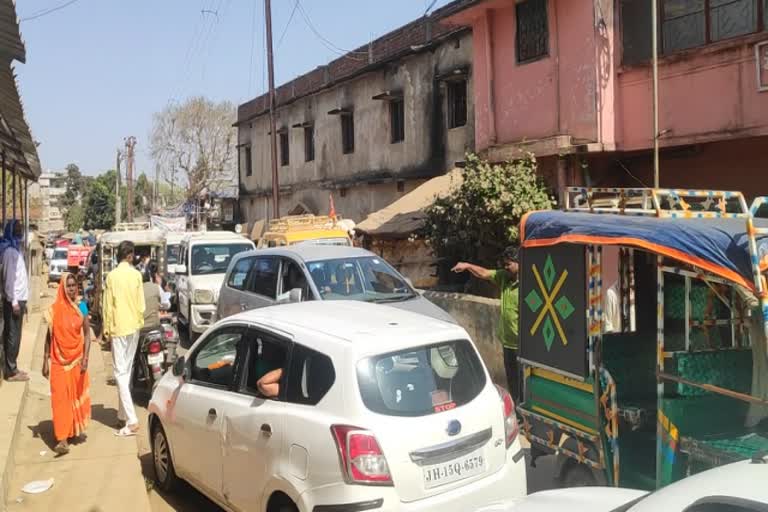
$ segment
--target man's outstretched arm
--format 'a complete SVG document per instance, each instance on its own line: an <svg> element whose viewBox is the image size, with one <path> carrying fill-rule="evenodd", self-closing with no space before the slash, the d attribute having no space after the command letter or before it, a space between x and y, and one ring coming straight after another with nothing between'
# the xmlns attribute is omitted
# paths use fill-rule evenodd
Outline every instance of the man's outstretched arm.
<svg viewBox="0 0 768 512"><path fill-rule="evenodd" d="M489 281L491 280L493 275L493 271L484 267L465 262L458 262L452 269L453 272L459 273L467 271L477 278Z"/></svg>

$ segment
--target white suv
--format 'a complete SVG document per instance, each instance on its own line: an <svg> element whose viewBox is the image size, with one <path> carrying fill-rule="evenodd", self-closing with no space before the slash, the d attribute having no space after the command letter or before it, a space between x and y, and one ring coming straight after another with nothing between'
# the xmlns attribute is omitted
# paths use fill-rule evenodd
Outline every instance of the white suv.
<svg viewBox="0 0 768 512"><path fill-rule="evenodd" d="M149 422L157 484L167 491L182 477L227 510L268 512L371 511L419 511L462 512L526 494L526 474L513 403L507 392L495 386L466 332L459 326L413 313L366 303L315 301L254 310L234 316L215 324L161 380L151 400ZM259 380L282 369L277 396L269 399L259 392Z"/></svg>

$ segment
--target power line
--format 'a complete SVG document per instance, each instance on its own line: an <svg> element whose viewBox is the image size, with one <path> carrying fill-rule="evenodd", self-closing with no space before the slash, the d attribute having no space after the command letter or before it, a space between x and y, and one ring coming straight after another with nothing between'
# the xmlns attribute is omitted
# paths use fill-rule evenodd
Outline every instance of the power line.
<svg viewBox="0 0 768 512"><path fill-rule="evenodd" d="M425 10L423 15L426 16L433 7L434 7L438 0L432 0L432 1L429 5Z"/></svg>
<svg viewBox="0 0 768 512"><path fill-rule="evenodd" d="M350 54L365 54L368 52L363 52L347 50L339 47L320 34L302 5L300 0L298 0L297 3L300 13L308 27L327 49L342 56L349 58L353 60L362 61L363 59L354 57Z"/></svg>
<svg viewBox="0 0 768 512"><path fill-rule="evenodd" d="M277 46L279 48L285 36L299 6L299 0L296 0L295 4L288 21L285 26L283 31L278 41Z"/></svg>
<svg viewBox="0 0 768 512"><path fill-rule="evenodd" d="M34 20L55 12L63 9L79 1L80 0L70 0L62 4L51 8L44 9L27 17L19 19L22 22Z"/></svg>

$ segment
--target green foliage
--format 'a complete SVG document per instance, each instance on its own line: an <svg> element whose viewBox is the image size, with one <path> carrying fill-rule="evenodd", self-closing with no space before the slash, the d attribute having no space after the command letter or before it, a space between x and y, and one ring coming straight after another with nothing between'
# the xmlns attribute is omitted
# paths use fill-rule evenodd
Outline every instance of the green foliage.
<svg viewBox="0 0 768 512"><path fill-rule="evenodd" d="M467 155L466 165L462 172L463 182L450 194L437 200L426 211L427 219L423 234L437 255L448 263L465 260L491 266L497 263L499 255L506 246L519 244L519 224L523 215L529 211L552 208L554 201L545 185L536 173L537 163L533 155L503 164L491 164L474 155Z"/></svg>
<svg viewBox="0 0 768 512"><path fill-rule="evenodd" d="M102 174L90 181L84 195L84 209L87 214L85 219L84 226L86 230L97 229L110 229L114 226L115 220L115 184L116 174L113 169Z"/></svg>
<svg viewBox="0 0 768 512"><path fill-rule="evenodd" d="M85 215L85 211L82 204L73 204L68 209L65 216L66 230L72 232L76 232L84 227Z"/></svg>
<svg viewBox="0 0 768 512"><path fill-rule="evenodd" d="M62 205L68 209L76 203L82 196L85 184L85 180L77 165L73 163L71 163L66 166L67 179L66 180L66 190L62 200Z"/></svg>
<svg viewBox="0 0 768 512"><path fill-rule="evenodd" d="M138 177L135 184L133 201L134 203L134 216L140 216L149 213L151 208L153 190L152 184L144 173L141 173Z"/></svg>

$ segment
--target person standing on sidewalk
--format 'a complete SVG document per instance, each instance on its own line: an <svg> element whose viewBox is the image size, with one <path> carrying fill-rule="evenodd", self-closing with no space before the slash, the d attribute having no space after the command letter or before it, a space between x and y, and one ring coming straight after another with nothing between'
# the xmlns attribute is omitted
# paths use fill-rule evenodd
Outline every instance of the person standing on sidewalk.
<svg viewBox="0 0 768 512"><path fill-rule="evenodd" d="M522 387L517 358L518 347L519 319L518 307L519 303L518 280L518 251L516 247L508 247L502 255L503 269L492 270L466 262L460 262L451 270L458 273L468 271L477 278L493 282L501 289L501 296L500 320L497 334L503 346L504 363L509 389L515 403L519 403Z"/></svg>
<svg viewBox="0 0 768 512"><path fill-rule="evenodd" d="M139 332L143 326L145 306L141 273L132 266L135 249L133 242L125 241L119 245L117 254L119 265L107 277L102 299L102 312L104 336L111 339L114 373L118 391L119 404L118 419L124 425L115 433L119 436L132 436L137 433L139 426L130 390L130 380L139 339Z"/></svg>
<svg viewBox="0 0 768 512"><path fill-rule="evenodd" d="M22 223L16 219L12 219L5 225L4 238L4 244L7 244L2 256L4 286L3 315L4 320L3 335L3 340L5 352L5 363L4 374L7 381L25 381L29 380L28 374L17 367L17 359L19 355L23 321L26 310L29 291L29 285L27 271L22 251L23 229Z"/></svg>
<svg viewBox="0 0 768 512"><path fill-rule="evenodd" d="M84 438L87 425L91 416L90 385L87 371L90 345L90 330L87 305L83 302L77 303L78 285L75 275L64 273L59 286L56 299L46 316L49 326L49 330L46 343L42 373L50 381L53 427L57 444L54 449L57 454L63 455L69 452L69 441L74 438Z"/></svg>

